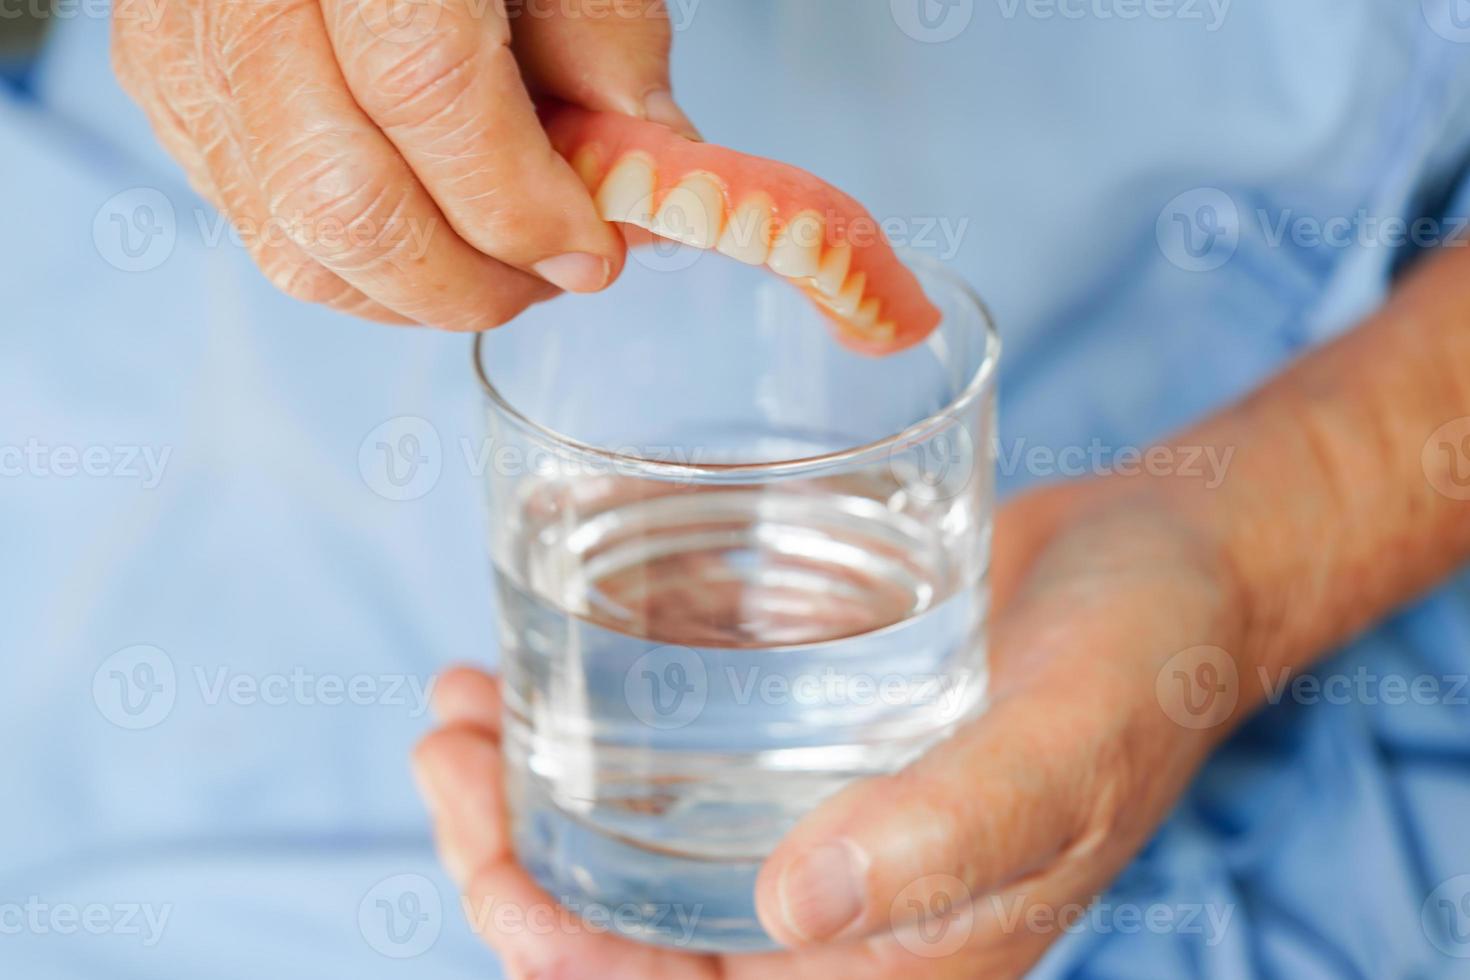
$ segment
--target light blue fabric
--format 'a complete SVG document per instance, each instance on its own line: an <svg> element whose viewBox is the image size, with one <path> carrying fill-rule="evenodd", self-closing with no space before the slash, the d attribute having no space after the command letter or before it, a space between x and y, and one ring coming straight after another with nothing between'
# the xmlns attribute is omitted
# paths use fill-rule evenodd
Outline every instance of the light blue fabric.
<svg viewBox="0 0 1470 980"><path fill-rule="evenodd" d="M214 225L108 76L104 22L64 21L34 77L39 102L0 102L4 306L0 313L0 446L104 447L106 477L65 476L57 459L0 479L4 753L0 755L0 903L103 908L117 927L98 937L0 923L0 975L22 977L488 976L491 962L464 926L433 858L404 760L427 723L414 690L447 662L495 656L478 483L460 448L480 433L464 338L362 325L275 295L237 246L208 244ZM1003 326L1002 447L1136 446L1227 402L1374 307L1412 251L1369 240L1338 248L1272 240L1284 219L1445 217L1470 208L1470 45L1457 40L1454 0L1154 3L1172 16L1111 17L1137 4L992 0L910 3L681 1L675 71L682 100L710 139L806 165L917 232L932 218L964 230L951 261L987 295ZM1106 901L1179 911L1199 905L1232 912L1223 931L1129 929L1112 918L1059 943L1037 972L1043 977L1429 977L1470 976L1470 963L1437 950L1423 924L1432 890L1470 872L1470 712L1463 693L1434 705L1286 704L1261 714L1221 751ZM1470 672L1470 583L1464 576L1343 651L1318 673L1453 677ZM404 415L426 419L439 439L441 467L431 492L402 502L358 466L381 423ZM155 269L130 273L105 201L139 186L159 192L175 212L176 243ZM293 674L364 682L357 704L271 703L218 687ZM171 712L130 716L119 696L139 663L176 680ZM156 944L118 922L131 904L169 915ZM1001 472L1008 491L1053 474L1012 465Z"/></svg>

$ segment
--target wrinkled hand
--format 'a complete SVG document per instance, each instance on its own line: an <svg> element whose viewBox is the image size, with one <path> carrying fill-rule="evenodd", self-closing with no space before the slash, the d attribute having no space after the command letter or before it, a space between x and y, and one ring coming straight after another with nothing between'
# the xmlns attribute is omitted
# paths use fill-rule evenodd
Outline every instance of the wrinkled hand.
<svg viewBox="0 0 1470 980"><path fill-rule="evenodd" d="M669 21L661 0L558 0L554 3L467 0L168 0L155 22L138 17L138 5L115 5L112 61L123 87L143 106L164 146L182 164L193 186L230 220L271 282L298 298L380 321L472 330L494 327L557 290L600 290L622 270L625 246L613 227L599 219L583 183L548 143L529 93L548 95L591 108L633 114L692 131L668 92Z"/></svg>
<svg viewBox="0 0 1470 980"><path fill-rule="evenodd" d="M899 774L855 783L803 820L768 859L756 887L763 925L789 950L752 956L711 957L661 950L590 929L496 931L497 916L480 917L473 924L504 958L512 977L695 978L965 978L1020 975L1068 925L1063 909L1095 898L1143 845L1227 726L1230 711L1197 726L1168 693L1170 668L1202 644L1238 650L1244 620L1232 579L1210 544L1145 496L1103 501L1090 489L1070 487L1029 496L1006 508L998 520L993 579L999 615L994 625L992 703L985 714ZM442 860L465 892L467 909L511 904L530 914L554 905L511 857L501 786L498 686L485 674L461 668L440 679L437 708L444 723L416 751L416 771L429 803Z"/></svg>

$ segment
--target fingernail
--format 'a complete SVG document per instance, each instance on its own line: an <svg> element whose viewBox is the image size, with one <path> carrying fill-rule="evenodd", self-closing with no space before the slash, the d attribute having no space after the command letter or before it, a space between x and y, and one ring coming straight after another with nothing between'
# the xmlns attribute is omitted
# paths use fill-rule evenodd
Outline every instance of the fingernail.
<svg viewBox="0 0 1470 980"><path fill-rule="evenodd" d="M852 842L844 839L821 846L802 855L781 873L779 892L784 918L792 932L808 941L826 940L840 933L860 917L863 912L865 899L865 877L870 863L868 857Z"/></svg>
<svg viewBox="0 0 1470 980"><path fill-rule="evenodd" d="M600 256L586 253L568 253L535 263L533 269L539 276L566 291L579 293L596 292L607 284L610 268L608 260Z"/></svg>
<svg viewBox="0 0 1470 980"><path fill-rule="evenodd" d="M656 90L645 95L643 102L644 115L649 120L669 127L691 139L703 142L702 137L692 123L679 107L668 90Z"/></svg>

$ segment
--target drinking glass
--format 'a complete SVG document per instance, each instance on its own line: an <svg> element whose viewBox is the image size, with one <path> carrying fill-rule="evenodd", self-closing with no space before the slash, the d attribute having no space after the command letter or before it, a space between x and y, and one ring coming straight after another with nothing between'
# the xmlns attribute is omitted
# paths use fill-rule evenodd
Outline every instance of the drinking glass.
<svg viewBox="0 0 1470 980"><path fill-rule="evenodd" d="M778 277L711 253L665 248L636 254L615 286L596 296L567 296L475 341L475 365L487 397L489 537L498 595L508 801L517 856L552 896L568 907L635 939L692 950L753 951L773 946L755 918L752 890L759 864L796 821L851 780L899 769L982 709L986 694L986 586L994 492L994 386L999 346L990 317L972 290L937 264L909 258L944 321L924 344L882 359L839 347L815 306Z"/></svg>

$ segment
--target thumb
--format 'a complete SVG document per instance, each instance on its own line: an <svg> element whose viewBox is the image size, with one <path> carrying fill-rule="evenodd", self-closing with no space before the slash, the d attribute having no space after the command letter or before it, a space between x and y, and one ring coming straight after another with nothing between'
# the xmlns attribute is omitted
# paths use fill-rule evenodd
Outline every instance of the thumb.
<svg viewBox="0 0 1470 980"><path fill-rule="evenodd" d="M522 4L511 19L514 47L528 86L534 93L548 95L594 110L617 112L660 123L694 139L700 136L673 98L669 74L669 57L672 29L665 0L562 0L555 4Z"/></svg>
<svg viewBox="0 0 1470 980"><path fill-rule="evenodd" d="M853 939L899 928L933 903L927 890L940 889L956 908L1042 868L1085 831L1087 778L1061 760L1073 753L1055 724L1046 722L1020 698L995 705L989 714L896 775L861 781L848 787L802 821L765 862L756 885L759 918L773 938L787 946Z"/></svg>
<svg viewBox="0 0 1470 980"><path fill-rule="evenodd" d="M1144 803L1129 796L1133 761L1156 754L1138 745L1134 686L1112 658L1100 655L1101 633L1085 648L1073 633L1087 627L1079 620L1055 628L1055 609L1017 612L997 624L989 709L900 772L854 783L808 814L776 848L761 870L755 887L759 918L773 938L788 946L857 938L898 929L926 915L940 895L957 909L1028 876L1046 873L1059 859L1084 861L1111 839L1122 807Z"/></svg>

